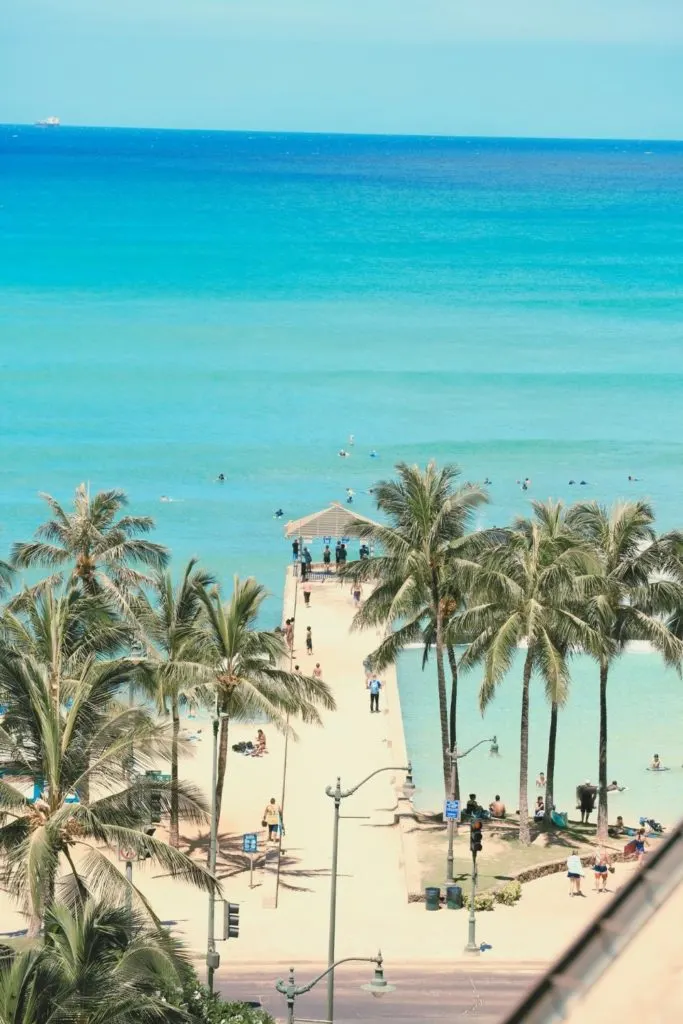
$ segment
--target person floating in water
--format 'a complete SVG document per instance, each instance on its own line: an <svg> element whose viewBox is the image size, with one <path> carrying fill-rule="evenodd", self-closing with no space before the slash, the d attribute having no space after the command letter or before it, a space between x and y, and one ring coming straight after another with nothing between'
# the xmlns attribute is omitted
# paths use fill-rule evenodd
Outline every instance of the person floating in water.
<svg viewBox="0 0 683 1024"><path fill-rule="evenodd" d="M636 476L629 475L628 477L628 481L631 482L639 482L639 478L634 477Z"/></svg>
<svg viewBox="0 0 683 1024"><path fill-rule="evenodd" d="M571 486L575 485L576 481L572 479L568 482L569 484L569 486Z"/></svg>
<svg viewBox="0 0 683 1024"><path fill-rule="evenodd" d="M353 434L350 434L349 437L348 442L350 446L354 446L355 442L355 438Z"/></svg>
<svg viewBox="0 0 683 1024"><path fill-rule="evenodd" d="M273 514L273 518L274 518L278 519L283 517L284 515L282 508L278 508Z"/></svg>
<svg viewBox="0 0 683 1024"><path fill-rule="evenodd" d="M225 477L224 473L221 472L218 476L217 479L218 482L223 482L225 481Z"/></svg>
<svg viewBox="0 0 683 1024"><path fill-rule="evenodd" d="M492 482L487 476L484 481L484 485L491 485L492 483Z"/></svg>
<svg viewBox="0 0 683 1024"><path fill-rule="evenodd" d="M373 449L370 453L370 458L377 458L377 452Z"/></svg>
<svg viewBox="0 0 683 1024"><path fill-rule="evenodd" d="M349 453L346 450L342 449L338 452L339 457L340 457L344 458L349 457Z"/></svg>
<svg viewBox="0 0 683 1024"><path fill-rule="evenodd" d="M663 770L664 767L661 762L658 754L656 752L653 756L650 766L650 770L654 771L658 771Z"/></svg>
<svg viewBox="0 0 683 1024"><path fill-rule="evenodd" d="M583 480L580 481L580 486L585 486L587 485L587 481Z"/></svg>

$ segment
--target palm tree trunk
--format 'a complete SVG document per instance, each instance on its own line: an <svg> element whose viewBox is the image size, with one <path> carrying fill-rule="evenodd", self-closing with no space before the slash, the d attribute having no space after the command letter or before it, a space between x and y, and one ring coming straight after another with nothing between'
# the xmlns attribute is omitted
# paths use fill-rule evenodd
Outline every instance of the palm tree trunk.
<svg viewBox="0 0 683 1024"><path fill-rule="evenodd" d="M520 735L520 766L519 789L519 841L527 846L530 842L530 834L528 804L528 758L529 736L529 692L533 661L533 649L530 643L528 648L524 664Z"/></svg>
<svg viewBox="0 0 683 1024"><path fill-rule="evenodd" d="M598 818L597 833L599 842L606 842L608 837L608 808L607 785L607 695L608 663L604 661L600 665L599 723L599 751L598 774Z"/></svg>
<svg viewBox="0 0 683 1024"><path fill-rule="evenodd" d="M457 716L457 703L458 681L457 661L454 648L452 644L447 644L446 649L452 678L451 689L449 723L449 746L451 751L456 750L457 734L456 724ZM458 766L458 762L456 759L454 763L455 769L455 781L454 792L451 798L460 800L460 784Z"/></svg>
<svg viewBox="0 0 683 1024"><path fill-rule="evenodd" d="M171 770L171 795L169 841L170 845L177 849L179 845L179 823L178 794L178 745L180 724L178 696L174 691L171 702L172 725Z"/></svg>
<svg viewBox="0 0 683 1024"><path fill-rule="evenodd" d="M551 816L554 800L554 777L556 754L556 747L558 716L558 706L556 702L552 702L551 709L546 774L545 804L544 823L549 826L551 823Z"/></svg>
<svg viewBox="0 0 683 1024"><path fill-rule="evenodd" d="M216 803L217 829L219 832L223 790L227 764L228 737L229 727L229 716L221 717L220 729L218 761L216 792Z"/></svg>
<svg viewBox="0 0 683 1024"><path fill-rule="evenodd" d="M439 592L437 573L433 570L432 577L432 597L434 605L436 632L435 643L439 705L441 736L442 764L445 796L449 797L451 771L449 751L449 730L448 707L444 661L443 616Z"/></svg>

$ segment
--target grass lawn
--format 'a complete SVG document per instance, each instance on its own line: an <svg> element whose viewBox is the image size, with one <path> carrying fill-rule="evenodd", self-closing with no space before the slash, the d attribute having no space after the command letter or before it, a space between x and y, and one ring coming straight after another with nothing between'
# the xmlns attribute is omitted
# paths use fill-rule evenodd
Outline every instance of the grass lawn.
<svg viewBox="0 0 683 1024"><path fill-rule="evenodd" d="M540 830L532 828L532 844L528 846L521 845L517 838L518 821L513 817L501 822L483 822L482 850L477 859L479 891L501 886L518 872L544 862L566 859L572 849L578 849L581 854L591 853L595 846L595 825L584 826L570 823L569 829L541 835ZM448 839L447 828L438 816L419 815L418 845L422 869L423 886L446 886L446 879L446 862ZM471 873L471 855L469 847L469 823L463 823L454 842L454 866L455 884L461 884L468 892ZM614 839L614 849L621 850L624 844Z"/></svg>

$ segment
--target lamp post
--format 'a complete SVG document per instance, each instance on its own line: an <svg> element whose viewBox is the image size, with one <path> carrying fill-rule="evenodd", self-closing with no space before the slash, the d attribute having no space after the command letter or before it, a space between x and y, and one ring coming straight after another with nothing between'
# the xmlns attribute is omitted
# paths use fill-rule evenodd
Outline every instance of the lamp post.
<svg viewBox="0 0 683 1024"><path fill-rule="evenodd" d="M212 749L212 798L209 859L209 873L215 879L217 856L217 832L218 828L217 801L218 741L220 719L224 716L219 713L218 695L217 691L214 712L212 719L213 742ZM206 963L207 967L207 984L209 991L213 993L214 974L220 963L220 955L216 949L215 934L215 895L212 890L209 895Z"/></svg>
<svg viewBox="0 0 683 1024"><path fill-rule="evenodd" d="M498 756L499 752L496 735L491 738L481 740L462 753L455 748L448 751L451 765L450 794L450 799L455 801L455 781L457 761L465 757L478 747L486 743L490 743L490 756ZM456 824L455 819L448 819L448 843L446 873L447 881L454 881L453 865L454 861L454 836Z"/></svg>
<svg viewBox="0 0 683 1024"><path fill-rule="evenodd" d="M353 962L367 962L376 964L373 979L368 983L361 986L364 991L370 992L373 996L378 997L395 990L396 986L387 983L384 978L383 969L383 959L380 950L376 957L347 957L333 963L321 974L306 985L297 986L295 982L294 967L290 968L289 978L287 982L281 979L276 982L275 989L286 997L288 1012L287 1018L288 1024L294 1024L294 1003L297 996L307 993L324 978L332 976L335 968L344 963Z"/></svg>
<svg viewBox="0 0 683 1024"><path fill-rule="evenodd" d="M415 787L413 782L411 761L407 766L388 766L374 771L350 789L342 792L340 777L337 778L335 787L327 786L325 793L334 800L334 813L331 882L329 928L328 951L328 970L324 973L328 975L327 990L327 1018L329 1022L333 1022L334 1004L334 977L333 970L335 951L338 847L340 808L342 799L350 796L376 775L389 771L403 771L407 773L403 789L405 798L410 798Z"/></svg>

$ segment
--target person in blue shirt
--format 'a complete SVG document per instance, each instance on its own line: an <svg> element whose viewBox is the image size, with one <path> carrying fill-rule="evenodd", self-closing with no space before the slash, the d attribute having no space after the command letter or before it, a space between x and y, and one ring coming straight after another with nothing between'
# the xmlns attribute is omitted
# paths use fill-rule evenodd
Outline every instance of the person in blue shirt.
<svg viewBox="0 0 683 1024"><path fill-rule="evenodd" d="M370 692L370 713L379 712L379 697L382 686L381 681L374 674L368 681L367 686Z"/></svg>

